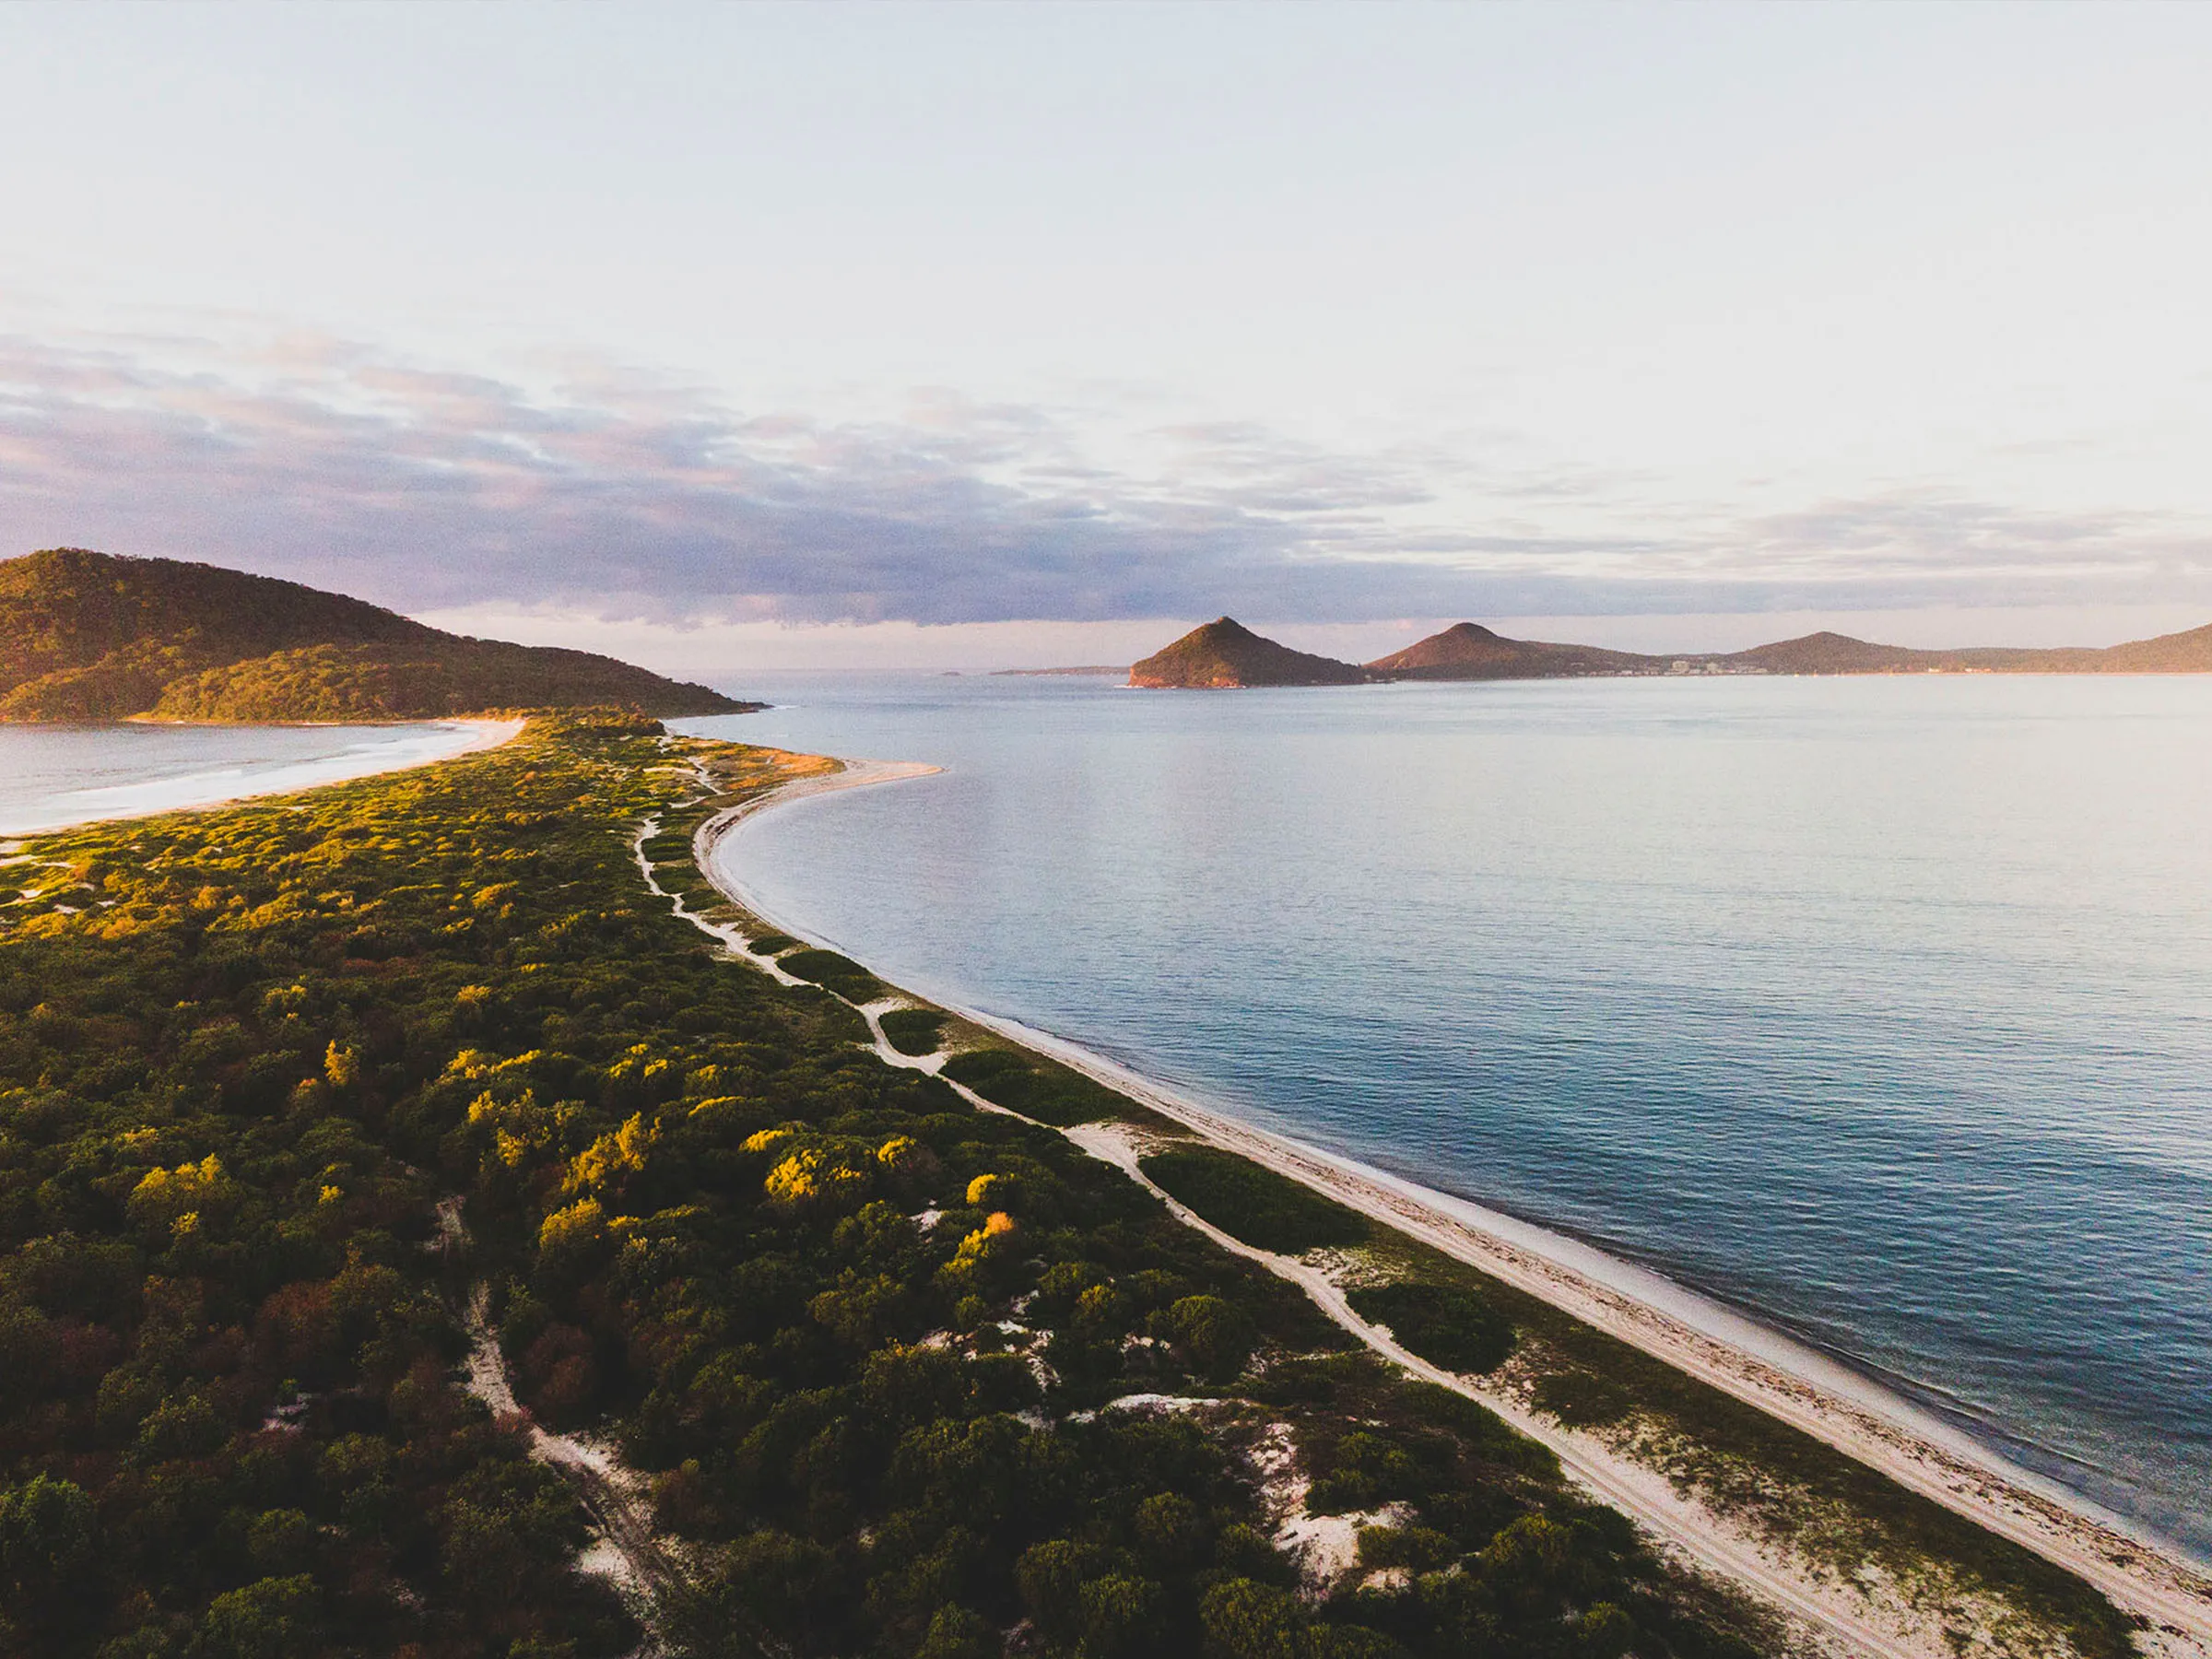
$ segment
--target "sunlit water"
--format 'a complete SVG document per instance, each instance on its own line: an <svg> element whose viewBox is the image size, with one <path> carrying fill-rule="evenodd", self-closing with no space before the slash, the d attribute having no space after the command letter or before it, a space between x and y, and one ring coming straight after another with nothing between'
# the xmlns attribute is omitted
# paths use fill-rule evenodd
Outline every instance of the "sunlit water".
<svg viewBox="0 0 2212 1659"><path fill-rule="evenodd" d="M1938 678L1608 681L1206 694L1124 692L1103 681L818 679L768 685L785 707L685 728L831 753L941 763L945 776L792 805L743 830L732 852L765 906L835 941L895 981L1062 1034L1182 1090L1435 1186L1571 1231L1733 1301L1897 1384L2010 1454L2203 1553L2212 1536L2212 679Z"/></svg>
<svg viewBox="0 0 2212 1659"><path fill-rule="evenodd" d="M281 792L405 767L453 752L477 739L477 728L456 722L371 725L261 726L129 724L86 727L0 727L0 835L16 835L83 821L207 805L237 797Z"/></svg>

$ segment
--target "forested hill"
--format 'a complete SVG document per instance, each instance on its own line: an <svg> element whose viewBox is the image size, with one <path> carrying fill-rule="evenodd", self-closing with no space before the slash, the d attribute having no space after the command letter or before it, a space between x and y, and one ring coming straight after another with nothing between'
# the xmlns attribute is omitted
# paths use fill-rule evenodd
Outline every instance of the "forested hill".
<svg viewBox="0 0 2212 1659"><path fill-rule="evenodd" d="M1665 666L1662 659L1594 647L1508 639L1481 625L1463 621L1410 647L1365 665L1378 677L1426 679L1535 678L1641 673Z"/></svg>
<svg viewBox="0 0 2212 1659"><path fill-rule="evenodd" d="M1333 659L1299 652L1253 632L1225 616L1194 630L1131 666L1129 685L1141 688L1237 688L1359 684L1370 677L1361 668Z"/></svg>
<svg viewBox="0 0 2212 1659"><path fill-rule="evenodd" d="M64 548L0 562L0 722L84 722L144 716L191 721L333 721L451 717L498 709L614 705L660 716L735 712L748 707L700 685L680 683L597 653L480 640L445 632L362 601L288 582L205 564Z"/></svg>

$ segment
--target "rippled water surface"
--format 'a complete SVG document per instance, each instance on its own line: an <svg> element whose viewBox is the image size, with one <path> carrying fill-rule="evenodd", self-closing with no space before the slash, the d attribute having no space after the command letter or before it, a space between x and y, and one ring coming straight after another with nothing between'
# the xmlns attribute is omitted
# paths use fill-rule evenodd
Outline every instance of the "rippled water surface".
<svg viewBox="0 0 2212 1659"><path fill-rule="evenodd" d="M784 707L687 728L846 755L938 762L945 776L792 805L742 830L732 853L764 904L910 985L1044 1028L1257 1119L1440 1187L1571 1230L1727 1299L1900 1384L2018 1458L2206 1553L2212 1539L2212 679L1938 678L1606 681L1232 693L1128 693L1100 680L795 680L768 688Z"/></svg>

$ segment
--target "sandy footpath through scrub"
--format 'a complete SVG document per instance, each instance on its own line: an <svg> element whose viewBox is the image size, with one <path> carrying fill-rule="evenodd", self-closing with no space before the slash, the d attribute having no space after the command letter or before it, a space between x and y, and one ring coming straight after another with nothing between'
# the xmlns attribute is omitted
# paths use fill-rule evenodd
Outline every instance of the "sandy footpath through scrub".
<svg viewBox="0 0 2212 1659"><path fill-rule="evenodd" d="M1037 1044L1056 1058L1182 1122L1212 1144L1241 1154L1473 1266L1745 1401L2085 1579L2120 1606L2165 1628L2170 1653L2212 1654L2212 1581L2202 1571L2139 1538L1964 1445L1940 1443L1865 1404L1688 1325L1672 1313L1486 1230L1466 1217L1475 1207L1170 1097L1064 1043Z"/></svg>
<svg viewBox="0 0 2212 1659"><path fill-rule="evenodd" d="M459 1308L469 1346L465 1364L467 1391L500 1419L522 1422L530 1458L551 1467L576 1494L589 1518L594 1541L576 1560L578 1570L607 1581L646 1630L644 1639L626 1659L667 1659L660 1630L662 1601L687 1583L681 1562L653 1529L650 1484L621 1462L612 1447L585 1437L554 1433L535 1422L515 1399L497 1331L489 1318L489 1285L479 1279L468 1287ZM464 1261L468 1241L461 1195L441 1200L436 1210L438 1233L431 1245L452 1265Z"/></svg>
<svg viewBox="0 0 2212 1659"><path fill-rule="evenodd" d="M1225 1248L1298 1285L1335 1323L1416 1377L1475 1400L1553 1453L1572 1482L1628 1515L1691 1564L1722 1573L1806 1626L1840 1654L1865 1654L1878 1659L1947 1659L1954 1651L1936 1631L1912 1628L1922 1622L1901 1618L1892 1629L1874 1622L1859 1596L1812 1581L1696 1502L1679 1496L1665 1479L1621 1458L1592 1437L1574 1433L1528 1411L1512 1395L1422 1359L1353 1311L1344 1289L1318 1266L1244 1244L1177 1201L1143 1173L1144 1138L1118 1124L1085 1124L1062 1132L1093 1156L1114 1165L1157 1197L1181 1220Z"/></svg>
<svg viewBox="0 0 2212 1659"><path fill-rule="evenodd" d="M1745 1401L2073 1572L2156 1628L2144 1633L2149 1653L2212 1657L2212 1576L1963 1440L1913 1420L1910 1407L1884 1410L1878 1389L1801 1372L1787 1364L1792 1345L1729 1342L1630 1288L1642 1270L1593 1273L1558 1255L1594 1258L1598 1253L1561 1239L1557 1256L1541 1248L1542 1231L1203 1108L1074 1045L1003 1019L946 1004L949 1011L1069 1065L1163 1113L1207 1142L1246 1157L1473 1266ZM1318 1269L1245 1246L1169 1199L1177 1215L1228 1247L1302 1285L1330 1317L1416 1374L1476 1398L1557 1453L1571 1472L1695 1560L1748 1586L1853 1651L1901 1655L1930 1652L1917 1633L1878 1630L1847 1608L1834 1590L1794 1571L1675 1489L1654 1471L1406 1352L1352 1312L1340 1289ZM860 760L844 771L765 793L701 826L694 841L698 867L724 896L801 940L805 930L769 915L713 856L730 829L771 803L930 773L935 767ZM1143 1182L1133 1147L1110 1148L1098 1124L1066 1133ZM919 1061L892 1050L867 1009L876 1052L890 1065L934 1071L942 1057ZM785 980L772 963L747 959Z"/></svg>

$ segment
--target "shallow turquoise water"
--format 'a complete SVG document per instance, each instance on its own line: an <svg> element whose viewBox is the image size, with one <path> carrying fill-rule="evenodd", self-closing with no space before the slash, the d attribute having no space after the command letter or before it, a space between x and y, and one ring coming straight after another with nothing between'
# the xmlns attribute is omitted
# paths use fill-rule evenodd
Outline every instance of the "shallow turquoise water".
<svg viewBox="0 0 2212 1659"><path fill-rule="evenodd" d="M1434 1185L1578 1234L1731 1301L1902 1388L2012 1455L2203 1553L2212 1547L2212 679L1937 678L1598 682L1200 694L1126 693L1102 681L806 679L768 685L784 707L685 728L842 754L942 763L944 777L792 805L740 832L744 876L770 908L826 935L896 981L1051 1030L1254 1118Z"/></svg>

